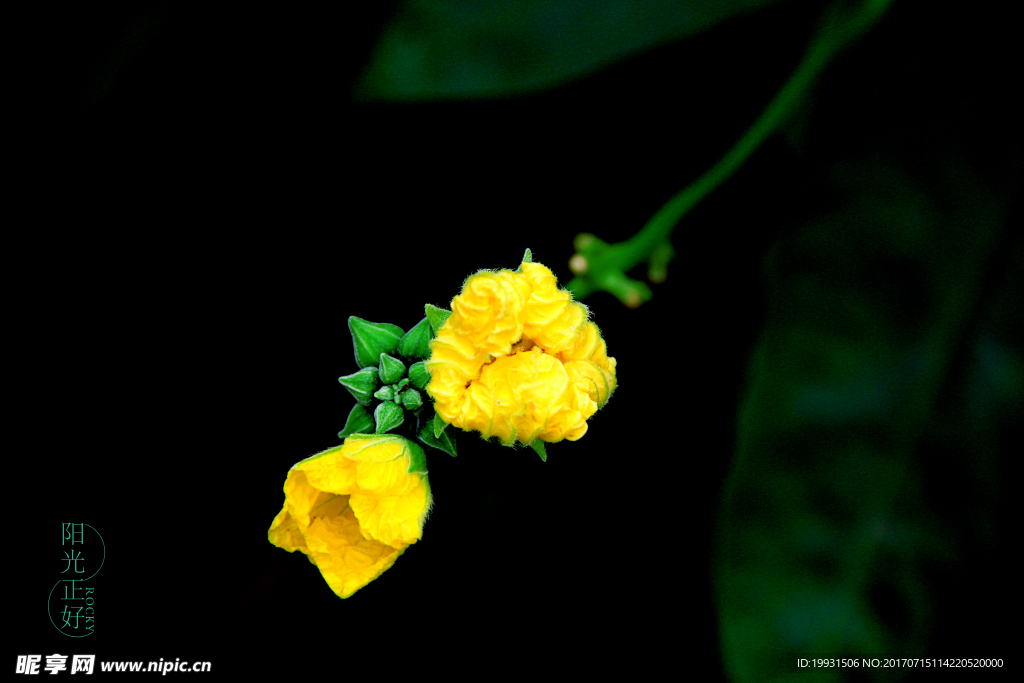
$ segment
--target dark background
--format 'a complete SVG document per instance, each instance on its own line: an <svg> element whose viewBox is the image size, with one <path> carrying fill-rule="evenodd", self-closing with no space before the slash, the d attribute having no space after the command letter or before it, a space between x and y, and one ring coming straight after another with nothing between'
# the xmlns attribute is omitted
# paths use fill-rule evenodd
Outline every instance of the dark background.
<svg viewBox="0 0 1024 683"><path fill-rule="evenodd" d="M892 308L875 327L881 340L928 337L953 293L927 289L946 269L970 284L938 385L897 471L931 493L914 514L940 520L927 533L951 539L940 560L905 566L928 614L909 617L902 583L868 595L876 620L898 634L921 622L920 635L884 639L894 656L1012 657L1005 620L1009 585L1006 456L1020 435L1020 393L1013 371L981 419L986 441L938 437L931 425L956 411L976 339L995 337L1017 365L1021 351L1019 201L1019 111L1011 110L1010 31L1000 5L980 3L958 12L929 3L897 2L879 28L835 62L795 121L686 218L673 237L676 257L652 301L633 311L600 292L585 301L619 363L619 389L580 442L550 445L548 460L462 435L457 459L428 452L435 507L423 535L382 577L342 603L305 558L270 546L265 532L283 503L282 483L291 464L335 444L352 402L336 378L356 370L346 323L349 314L411 328L428 302L446 306L466 276L481 268L515 268L526 247L566 283L573 235L589 230L612 242L629 238L669 196L709 166L754 118L799 60L822 5L785 2L728 21L683 42L658 47L553 90L506 99L420 103L354 103L349 96L391 7L341 13L273 8L199 10L153 4L54 15L28 63L45 106L29 124L25 228L33 246L7 254L18 280L11 296L30 377L14 427L30 437L17 459L8 562L16 571L16 654L95 653L100 660L208 659L214 671L471 675L518 669L564 675L625 667L638 678L665 671L724 680L717 592L731 577L714 550L758 526L773 504L735 514L724 486L758 474L737 464L737 415L759 376L759 338L801 313L783 294L828 248L822 299L853 286ZM63 638L46 620L43 604L63 565L59 531L65 521L88 522L104 536L108 555L96 583L97 634L81 642ZM891 261L862 247L923 202L920 246ZM814 472L784 444L749 457L785 473ZM962 267L947 239L981 234L977 259ZM895 407L867 427L892 428ZM981 481L981 493L964 494L963 480ZM934 470L936 441L949 464ZM797 417L778 433L803 433ZM844 438L828 431L810 444ZM810 474L808 490L828 489ZM832 503L812 509L829 519Z"/></svg>

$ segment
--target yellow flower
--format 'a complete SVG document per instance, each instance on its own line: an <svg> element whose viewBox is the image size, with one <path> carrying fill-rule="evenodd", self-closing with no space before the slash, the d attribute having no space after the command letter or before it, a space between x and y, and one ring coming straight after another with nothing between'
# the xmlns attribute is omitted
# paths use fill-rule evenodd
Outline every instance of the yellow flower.
<svg viewBox="0 0 1024 683"><path fill-rule="evenodd" d="M284 487L286 500L282 511L276 516L268 533L270 542L290 552L301 550L318 567L331 589L342 598L347 598L388 569L407 546L421 539L423 525L432 502L422 447L400 436L353 434L340 446L322 452L298 463L289 472Z"/></svg>
<svg viewBox="0 0 1024 683"><path fill-rule="evenodd" d="M426 390L434 400L435 411L447 422L462 429L480 431L485 438L496 437L508 445L517 440L527 444L537 439L549 442L580 439L587 430L587 420L605 403L616 387L615 359L607 356L606 345L596 325L587 321L587 308L573 301L570 292L559 288L552 272L542 264L523 262L520 271L482 271L470 277L452 303L452 313L430 343L431 355L425 366L432 377Z"/></svg>

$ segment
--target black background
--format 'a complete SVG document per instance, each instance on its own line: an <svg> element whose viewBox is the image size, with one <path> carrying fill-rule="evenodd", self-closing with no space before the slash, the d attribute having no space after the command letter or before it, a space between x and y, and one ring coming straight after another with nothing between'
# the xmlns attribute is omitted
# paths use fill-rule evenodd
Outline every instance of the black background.
<svg viewBox="0 0 1024 683"><path fill-rule="evenodd" d="M589 230L610 241L626 239L674 192L708 166L750 122L796 64L817 17L815 3L786 3L677 45L663 47L558 90L512 100L398 105L351 103L347 97L390 10L386 3L363 13L262 8L198 10L154 5L103 11L82 8L55 18L29 65L49 106L24 130L35 153L24 174L33 208L24 226L33 246L8 252L13 270L27 265L11 293L30 382L21 397L17 429L29 438L18 454L7 559L17 574L15 654L96 653L101 660L211 660L214 673L269 671L473 674L543 666L554 675L626 664L634 675L701 670L702 681L721 676L710 567L716 505L734 445L735 417L748 357L765 316L762 255L775 237L823 202L816 174L821 158L866 142L912 157L930 148L919 125L957 138L983 176L999 187L1008 161L995 129L1008 118L996 17L974 17L956 46L937 38L959 19L897 2L888 23L837 63L789 136L803 136L802 155L783 136L768 142L729 184L696 209L673 237L677 256L652 302L632 311L602 293L585 300L619 364L619 389L580 442L550 445L548 461L463 435L458 459L428 452L435 507L423 535L384 575L346 601L337 600L310 562L269 545L265 532L283 503L282 483L291 464L333 445L353 402L336 378L356 370L346 323L349 314L411 328L428 302L446 306L466 276L481 268L515 268L526 247L566 283L573 235ZM88 522L103 535L108 554L96 585L96 635L75 643L56 633L45 617L45 598L63 567L60 523ZM685 97L669 85L685 74Z"/></svg>

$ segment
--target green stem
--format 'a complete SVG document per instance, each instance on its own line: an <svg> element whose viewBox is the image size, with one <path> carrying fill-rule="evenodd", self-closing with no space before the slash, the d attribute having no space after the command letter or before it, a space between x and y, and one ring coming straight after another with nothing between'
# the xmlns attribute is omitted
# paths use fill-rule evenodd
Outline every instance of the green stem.
<svg viewBox="0 0 1024 683"><path fill-rule="evenodd" d="M578 300L597 290L608 290L623 298L624 293L630 295L629 305L639 305L637 286L623 288L624 273L648 258L658 245L667 242L671 232L685 214L734 173L750 156L791 114L803 99L815 79L838 51L869 28L886 9L892 0L865 0L849 17L841 1L828 9L803 59L785 84L753 124L725 155L700 177L669 200L634 237L624 242L607 246L594 239L592 249L578 243L577 247L586 260L586 272L569 282L568 287Z"/></svg>

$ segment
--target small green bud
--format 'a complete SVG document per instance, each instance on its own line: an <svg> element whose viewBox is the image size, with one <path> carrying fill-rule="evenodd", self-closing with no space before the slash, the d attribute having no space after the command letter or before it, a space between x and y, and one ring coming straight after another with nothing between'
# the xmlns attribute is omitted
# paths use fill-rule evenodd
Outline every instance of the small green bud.
<svg viewBox="0 0 1024 683"><path fill-rule="evenodd" d="M357 433L373 433L374 427L374 421L371 415L363 405L357 403L349 413L344 429L338 433L339 438L343 439L352 434Z"/></svg>
<svg viewBox="0 0 1024 683"><path fill-rule="evenodd" d="M372 395L380 401L390 401L395 398L395 394L394 390L392 386L384 386Z"/></svg>
<svg viewBox="0 0 1024 683"><path fill-rule="evenodd" d="M339 377L339 381L362 405L370 405L372 395L379 385L378 378L378 368L374 366L368 366L348 376Z"/></svg>
<svg viewBox="0 0 1024 683"><path fill-rule="evenodd" d="M404 332L400 327L386 323L373 323L351 315L348 320L348 327L352 335L357 365L362 368L376 364L381 353L394 353Z"/></svg>
<svg viewBox="0 0 1024 683"><path fill-rule="evenodd" d="M382 352L379 359L380 363L379 370L380 381L384 384L392 384L396 382L404 376L406 368L404 364L398 359L388 355Z"/></svg>
<svg viewBox="0 0 1024 683"><path fill-rule="evenodd" d="M375 410L374 415L376 426L376 433L385 433L396 428L402 424L404 420L404 413L403 409L391 401L380 403Z"/></svg>
<svg viewBox="0 0 1024 683"><path fill-rule="evenodd" d="M420 394L416 389L411 388L401 393L401 403L406 410L412 411L420 408L423 404L422 398Z"/></svg>
<svg viewBox="0 0 1024 683"><path fill-rule="evenodd" d="M424 390L431 380L430 374L426 371L424 362L420 361L411 365L408 372L412 385L418 389Z"/></svg>
<svg viewBox="0 0 1024 683"><path fill-rule="evenodd" d="M430 354L429 342L432 336L429 320L424 318L400 339L397 350L399 354L407 358L416 358L420 359L428 357Z"/></svg>
<svg viewBox="0 0 1024 683"><path fill-rule="evenodd" d="M426 316L435 335L451 314L449 310L429 304L425 304L425 310Z"/></svg>
<svg viewBox="0 0 1024 683"><path fill-rule="evenodd" d="M396 392L402 391L411 381L407 378L403 378L393 385Z"/></svg>

